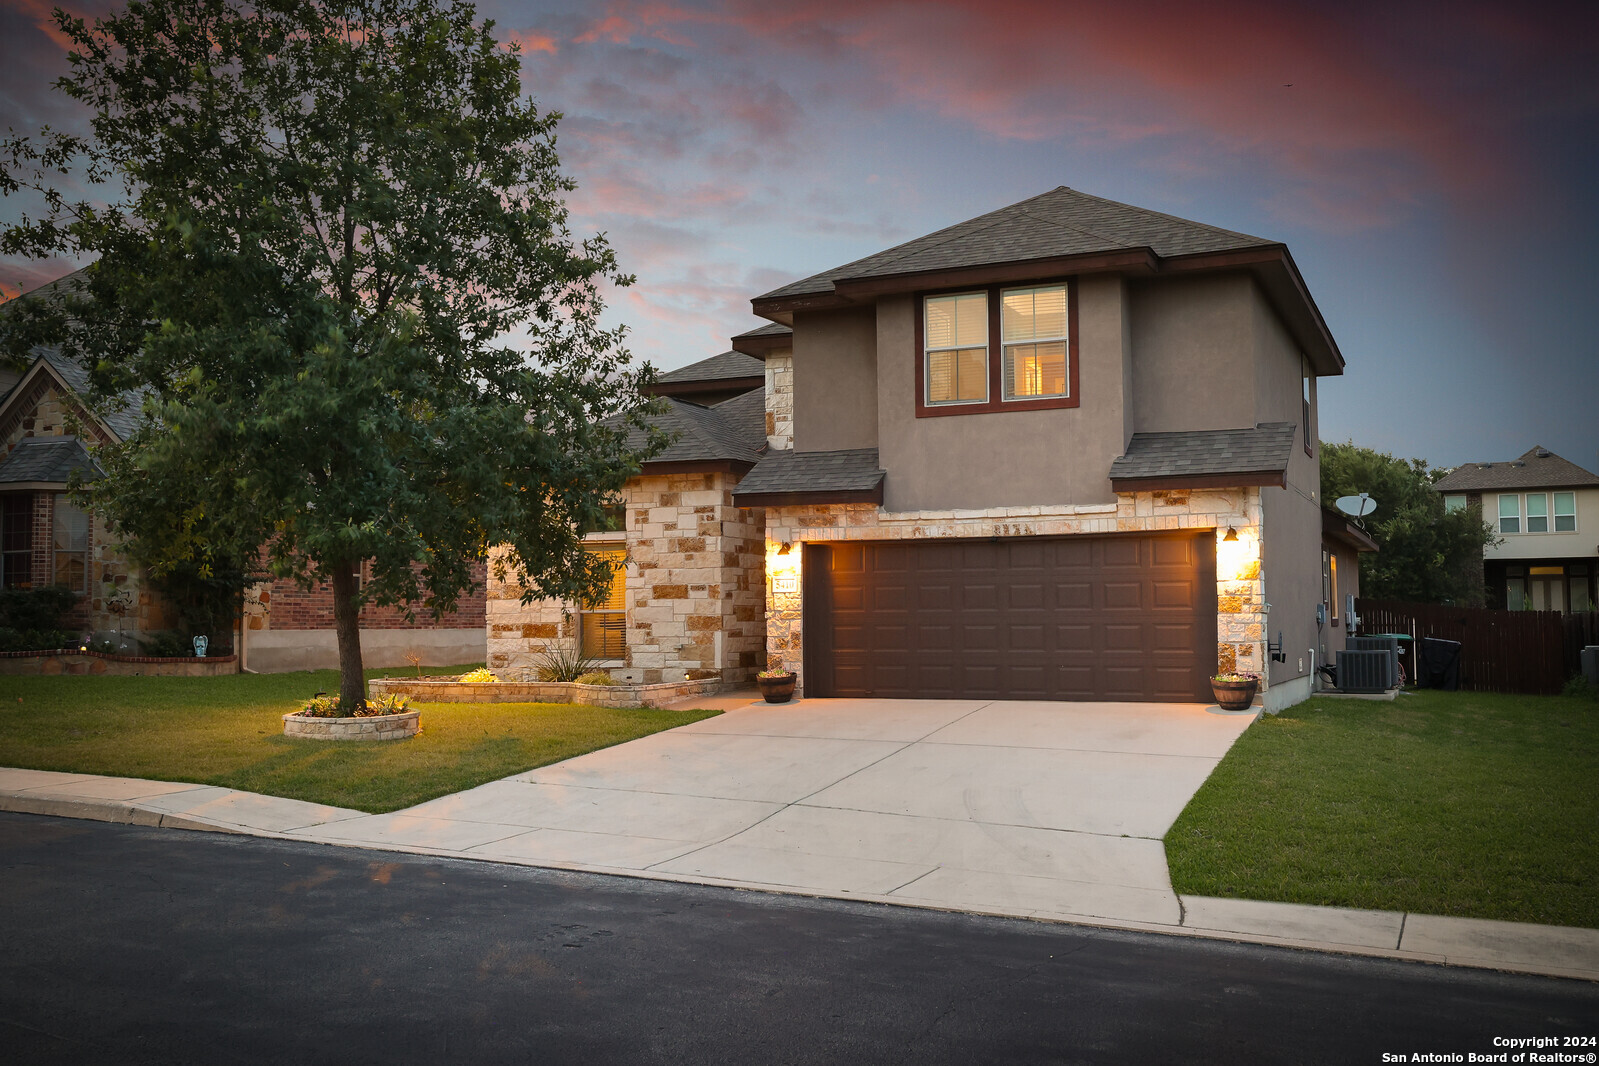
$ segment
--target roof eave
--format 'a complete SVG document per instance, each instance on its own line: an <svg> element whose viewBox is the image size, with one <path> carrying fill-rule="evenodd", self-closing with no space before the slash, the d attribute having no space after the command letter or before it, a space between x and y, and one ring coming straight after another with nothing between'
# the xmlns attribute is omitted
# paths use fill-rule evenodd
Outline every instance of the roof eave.
<svg viewBox="0 0 1599 1066"><path fill-rule="evenodd" d="M741 493L735 490L733 500L736 507L764 507L819 504L869 503L880 505L884 502L884 484L880 480L874 487L859 489L831 489L795 491Z"/></svg>
<svg viewBox="0 0 1599 1066"><path fill-rule="evenodd" d="M1111 477L1112 490L1118 493L1126 493L1178 489L1215 488L1233 488L1259 486L1287 487L1285 469L1199 474L1179 474L1150 477Z"/></svg>
<svg viewBox="0 0 1599 1066"><path fill-rule="evenodd" d="M664 382L658 380L647 387L646 392L651 395L679 397L687 397L697 394L721 392L734 390L745 391L764 386L764 377L754 376L737 377L677 382Z"/></svg>

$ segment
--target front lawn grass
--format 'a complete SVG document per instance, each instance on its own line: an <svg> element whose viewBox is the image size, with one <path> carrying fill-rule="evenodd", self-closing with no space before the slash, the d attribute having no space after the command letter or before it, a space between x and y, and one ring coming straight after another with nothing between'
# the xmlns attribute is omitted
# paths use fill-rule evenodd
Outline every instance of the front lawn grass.
<svg viewBox="0 0 1599 1066"><path fill-rule="evenodd" d="M603 708L568 704L421 704L423 733L412 739L388 742L337 742L284 738L281 717L319 690L337 692L337 672L329 670L265 675L231 675L208 678L73 676L0 676L0 766L211 784L383 814L519 772L708 717L717 712ZM368 671L368 678L409 673L402 669Z"/></svg>
<svg viewBox="0 0 1599 1066"><path fill-rule="evenodd" d="M1177 820L1165 840L1173 886L1181 893L1599 928L1599 703L1583 698L1422 691L1401 694L1395 703L1318 698L1258 721L1242 736Z"/></svg>

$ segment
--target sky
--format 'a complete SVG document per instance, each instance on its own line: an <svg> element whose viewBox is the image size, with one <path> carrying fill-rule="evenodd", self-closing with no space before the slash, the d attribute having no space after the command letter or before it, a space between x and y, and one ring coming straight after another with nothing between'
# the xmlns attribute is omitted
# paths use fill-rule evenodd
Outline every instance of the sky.
<svg viewBox="0 0 1599 1066"><path fill-rule="evenodd" d="M759 324L748 301L769 289L1061 185L1287 244L1348 363L1344 376L1320 381L1321 434L1444 466L1515 457L1537 444L1599 472L1599 4L1342 2L1034 2L1030 0L727 0L570 3L484 0L478 10L523 51L523 86L542 109L562 112L557 148L578 189L568 197L574 234L605 233L637 285L611 293L610 320L629 325L631 350L665 371L726 350L730 336ZM67 64L48 22L49 0L0 0L0 121L18 132L84 126L84 115L48 86ZM73 264L0 261L0 281L10 292L65 272ZM65 5L86 16L107 10L105 0ZM0 224L22 209L0 200Z"/></svg>

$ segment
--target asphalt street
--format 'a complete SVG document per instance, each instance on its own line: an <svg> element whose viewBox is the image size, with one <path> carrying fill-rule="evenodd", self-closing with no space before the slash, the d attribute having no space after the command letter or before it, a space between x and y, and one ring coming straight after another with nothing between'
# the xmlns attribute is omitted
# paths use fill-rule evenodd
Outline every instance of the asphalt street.
<svg viewBox="0 0 1599 1066"><path fill-rule="evenodd" d="M0 1059L8 1063L1082 1063L1380 1063L1386 1054L1496 1054L1495 1038L1599 1037L1599 984L1198 940L201 833L0 813ZM1591 1063L1594 1046L1564 1049Z"/></svg>

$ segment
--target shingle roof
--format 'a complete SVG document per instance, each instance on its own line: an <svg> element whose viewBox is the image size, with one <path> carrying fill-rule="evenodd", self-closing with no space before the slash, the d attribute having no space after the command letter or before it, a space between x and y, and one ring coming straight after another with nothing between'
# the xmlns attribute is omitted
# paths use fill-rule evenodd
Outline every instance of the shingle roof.
<svg viewBox="0 0 1599 1066"><path fill-rule="evenodd" d="M1471 463L1456 468L1432 486L1438 492L1458 492L1501 488L1512 489L1599 486L1599 476L1539 446L1535 446L1516 460L1487 463Z"/></svg>
<svg viewBox="0 0 1599 1066"><path fill-rule="evenodd" d="M1089 195L1063 186L1040 195L938 231L875 254L772 290L757 300L831 292L835 281L952 269L998 263L1149 248L1163 258L1275 245L1280 243Z"/></svg>
<svg viewBox="0 0 1599 1066"><path fill-rule="evenodd" d="M733 340L759 337L776 336L792 334L792 330L790 326L779 323L769 323L736 335Z"/></svg>
<svg viewBox="0 0 1599 1066"><path fill-rule="evenodd" d="M1134 433L1125 454L1112 462L1109 475L1113 480L1194 477L1286 471L1297 429L1294 423L1262 423L1251 429Z"/></svg>
<svg viewBox="0 0 1599 1066"><path fill-rule="evenodd" d="M821 452L797 452L786 450L769 452L756 467L743 478L735 492L735 500L746 497L779 494L862 493L880 489L886 472L879 468L878 449L853 449Z"/></svg>
<svg viewBox="0 0 1599 1066"><path fill-rule="evenodd" d="M755 450L762 450L767 446L765 390L761 388L752 390L712 406L711 410L721 416L749 447Z"/></svg>
<svg viewBox="0 0 1599 1066"><path fill-rule="evenodd" d="M29 437L21 440L0 465L0 484L37 483L62 484L67 482L73 471L80 470L90 477L98 476L100 471L78 438L72 436Z"/></svg>
<svg viewBox="0 0 1599 1066"><path fill-rule="evenodd" d="M731 350L660 375L656 382L669 384L712 382L764 376L764 365L762 361L740 352Z"/></svg>
<svg viewBox="0 0 1599 1066"><path fill-rule="evenodd" d="M668 433L674 439L667 448L646 462L654 463L731 461L754 463L760 458L759 448L764 442L764 403L762 408L760 441L754 439L748 416L746 396L741 396L716 407L706 407L669 397L661 398L662 413L651 418L652 424ZM632 430L627 441L631 447L641 447L645 439L642 431ZM726 407L746 399L743 406ZM762 396L761 390L755 390L753 395Z"/></svg>

